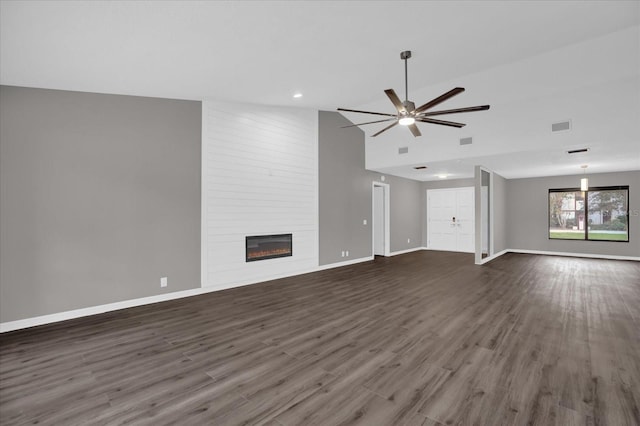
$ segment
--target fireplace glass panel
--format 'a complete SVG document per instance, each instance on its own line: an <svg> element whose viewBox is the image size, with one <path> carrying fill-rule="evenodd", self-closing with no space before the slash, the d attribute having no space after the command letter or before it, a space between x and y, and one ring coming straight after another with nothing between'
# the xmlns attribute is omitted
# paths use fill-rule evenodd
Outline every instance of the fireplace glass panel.
<svg viewBox="0 0 640 426"><path fill-rule="evenodd" d="M292 234L282 234L278 235L246 236L246 262L282 257L292 256Z"/></svg>

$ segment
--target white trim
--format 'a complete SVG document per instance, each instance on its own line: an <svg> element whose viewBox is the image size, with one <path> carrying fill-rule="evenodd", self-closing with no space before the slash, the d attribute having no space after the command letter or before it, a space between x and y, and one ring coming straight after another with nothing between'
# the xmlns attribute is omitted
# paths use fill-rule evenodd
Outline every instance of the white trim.
<svg viewBox="0 0 640 426"><path fill-rule="evenodd" d="M466 254L471 254L475 255L475 253L474 252L460 251L453 250L435 249L434 249L426 247L423 249L428 251L443 252L455 253ZM475 263L475 258L474 261Z"/></svg>
<svg viewBox="0 0 640 426"><path fill-rule="evenodd" d="M482 171L489 173L488 199L489 227L488 233L489 243L487 250L491 255L484 259L491 259L495 258L493 254L494 252L494 238L495 234L494 221L494 172L486 167L478 165L476 168L479 173L475 176L474 191L480 200L475 200L476 207L480 207L475 213L476 217L475 242L475 264L479 265L486 262L482 257L482 246L483 242L482 235L483 220L482 211L482 204L483 200L482 193ZM504 250L502 254L507 253Z"/></svg>
<svg viewBox="0 0 640 426"><path fill-rule="evenodd" d="M488 249L490 254L493 255L494 253L494 230L495 232L494 223L494 172L481 166L481 170L485 170L489 175L489 213L489 245ZM481 174L480 187L482 189L482 176Z"/></svg>
<svg viewBox="0 0 640 426"><path fill-rule="evenodd" d="M475 262L476 265L482 265L491 261L509 252L509 250L503 250L499 252Z"/></svg>
<svg viewBox="0 0 640 426"><path fill-rule="evenodd" d="M314 264L316 270L318 270L320 259L320 239L319 235L320 231L320 218L319 211L320 213L319 192L319 167L315 167L314 172L314 186L315 190L314 205L314 212L316 212L314 219L314 237L313 235L314 243L313 255L315 259ZM319 164L319 131L314 131L315 160L316 164ZM319 130L319 111L314 115L315 124L315 128Z"/></svg>
<svg viewBox="0 0 640 426"><path fill-rule="evenodd" d="M0 323L0 333L31 327L63 321L107 312L166 301L176 299L207 293L219 289L198 288L188 290L147 297L106 304L56 313L19 320Z"/></svg>
<svg viewBox="0 0 640 426"><path fill-rule="evenodd" d="M598 254L580 253L563 252L547 251L531 250L517 249L508 249L505 251L513 253L530 254L540 255L563 256L570 257L589 258L604 259L615 260L619 260L640 261L640 257L631 256L609 255Z"/></svg>
<svg viewBox="0 0 640 426"><path fill-rule="evenodd" d="M495 248L494 245L495 238L494 211L494 197L495 193L494 186L494 172L487 169L489 173L490 178L489 195L489 251L493 257ZM480 182L482 187L482 180L481 182Z"/></svg>
<svg viewBox="0 0 640 426"><path fill-rule="evenodd" d="M327 264L318 266L318 267L317 271L321 271L340 267L347 266L359 263L361 263L374 260L374 256L369 256L367 257L366 257L344 261L336 263Z"/></svg>
<svg viewBox="0 0 640 426"><path fill-rule="evenodd" d="M208 159L208 150L207 152L208 142L207 109L203 101L201 103L202 124L201 137L201 195L200 199L201 205L201 230L200 234L201 240L201 268L200 287L206 287L206 282L208 275L208 244L207 221L207 200L206 196L208 187L207 182L207 173L205 173Z"/></svg>
<svg viewBox="0 0 640 426"><path fill-rule="evenodd" d="M398 251L392 252L391 251L390 256L394 256L408 253L418 251L426 250L426 248L424 247L414 247L416 248L412 248Z"/></svg>
<svg viewBox="0 0 640 426"><path fill-rule="evenodd" d="M515 249L505 249L493 255L483 259L479 262L476 262L477 265L482 265L491 261L507 253L513 253L537 255L560 256L567 257L590 258L598 259L615 260L640 261L640 257L629 256L594 254L565 252L543 251L537 250Z"/></svg>
<svg viewBox="0 0 640 426"><path fill-rule="evenodd" d="M375 232L373 224L374 220L374 187L377 186L383 187L384 191L384 207L385 211L384 216L385 241L384 254L386 257L390 256L390 190L390 186L389 184L377 181L372 181L372 211L371 209L372 214L371 218L372 224L372 253L375 253L374 240L375 242Z"/></svg>

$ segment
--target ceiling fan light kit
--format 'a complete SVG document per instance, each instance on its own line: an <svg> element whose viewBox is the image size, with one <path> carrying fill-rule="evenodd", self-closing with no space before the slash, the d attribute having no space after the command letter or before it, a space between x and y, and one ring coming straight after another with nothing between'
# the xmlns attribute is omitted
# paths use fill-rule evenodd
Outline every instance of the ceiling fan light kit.
<svg viewBox="0 0 640 426"><path fill-rule="evenodd" d="M427 111L430 109L458 94L463 92L466 89L459 87L455 88L444 94L416 108L414 103L408 99L408 68L407 61L412 56L410 51L404 51L400 53L400 58L405 61L405 100L402 102L393 89L388 89L384 91L387 96L396 108L396 114L338 108L339 111L369 114L388 117L387 118L378 120L345 126L343 128L386 122L392 122L391 124L371 136L375 137L399 124L407 127L415 137L422 136L415 122L435 124L461 128L466 124L430 118L432 116L468 112L488 110L491 106L487 105L436 111Z"/></svg>
<svg viewBox="0 0 640 426"><path fill-rule="evenodd" d="M406 126L410 125L415 123L415 118L407 115L408 116L404 116L398 120L398 124Z"/></svg>

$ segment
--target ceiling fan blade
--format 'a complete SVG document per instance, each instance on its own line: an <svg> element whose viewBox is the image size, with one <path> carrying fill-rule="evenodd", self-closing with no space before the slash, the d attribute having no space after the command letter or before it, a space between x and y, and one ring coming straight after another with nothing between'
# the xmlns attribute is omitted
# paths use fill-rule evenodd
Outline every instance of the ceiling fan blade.
<svg viewBox="0 0 640 426"><path fill-rule="evenodd" d="M398 121L395 121L395 122L388 126L376 133L371 136L374 137L375 137L389 129L397 125L398 123Z"/></svg>
<svg viewBox="0 0 640 426"><path fill-rule="evenodd" d="M406 112L405 106L404 106L402 102L398 97L393 89L388 89L384 91L394 105L397 110L399 113Z"/></svg>
<svg viewBox="0 0 640 426"><path fill-rule="evenodd" d="M418 137L421 136L421 133L415 123L407 126L414 136L414 137Z"/></svg>
<svg viewBox="0 0 640 426"><path fill-rule="evenodd" d="M460 128L465 126L466 124L448 121L433 119L428 118L424 117L416 117L416 121L434 124L438 124L443 125Z"/></svg>
<svg viewBox="0 0 640 426"><path fill-rule="evenodd" d="M358 110L339 108L337 108L338 111L353 112L358 113L362 113L378 115L384 116L395 117L397 116L397 114L393 114L385 113L374 112Z"/></svg>
<svg viewBox="0 0 640 426"><path fill-rule="evenodd" d="M484 105L480 106L470 107L454 109L429 112L420 113L419 116L422 117L434 116L439 115L459 113L481 111L490 109L490 105Z"/></svg>
<svg viewBox="0 0 640 426"><path fill-rule="evenodd" d="M354 124L346 126L342 126L341 128L346 128L364 125L376 123L385 122L389 121L396 120L396 118L388 118L390 119L386 119L368 122L356 124Z"/></svg>
<svg viewBox="0 0 640 426"><path fill-rule="evenodd" d="M466 89L459 87L457 87L442 95L434 99L415 109L416 114L431 108L452 97L462 92Z"/></svg>

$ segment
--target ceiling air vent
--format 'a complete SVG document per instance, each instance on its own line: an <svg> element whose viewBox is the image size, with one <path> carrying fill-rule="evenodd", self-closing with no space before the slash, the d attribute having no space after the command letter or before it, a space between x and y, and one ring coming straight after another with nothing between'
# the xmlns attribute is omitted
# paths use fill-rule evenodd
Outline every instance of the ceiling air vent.
<svg viewBox="0 0 640 426"><path fill-rule="evenodd" d="M572 121L568 120L563 122L553 123L551 126L552 132L556 132L570 130L571 128L571 122Z"/></svg>
<svg viewBox="0 0 640 426"><path fill-rule="evenodd" d="M574 154L588 152L589 150L589 148L584 148L580 149L572 150L567 151L568 154Z"/></svg>
<svg viewBox="0 0 640 426"><path fill-rule="evenodd" d="M407 154L408 152L408 147L400 147L398 150L398 154Z"/></svg>
<svg viewBox="0 0 640 426"><path fill-rule="evenodd" d="M414 169L419 170L427 169L427 166L415 166Z"/></svg>
<svg viewBox="0 0 640 426"><path fill-rule="evenodd" d="M460 145L468 145L472 144L472 137L467 137L465 138L461 138L460 141Z"/></svg>

